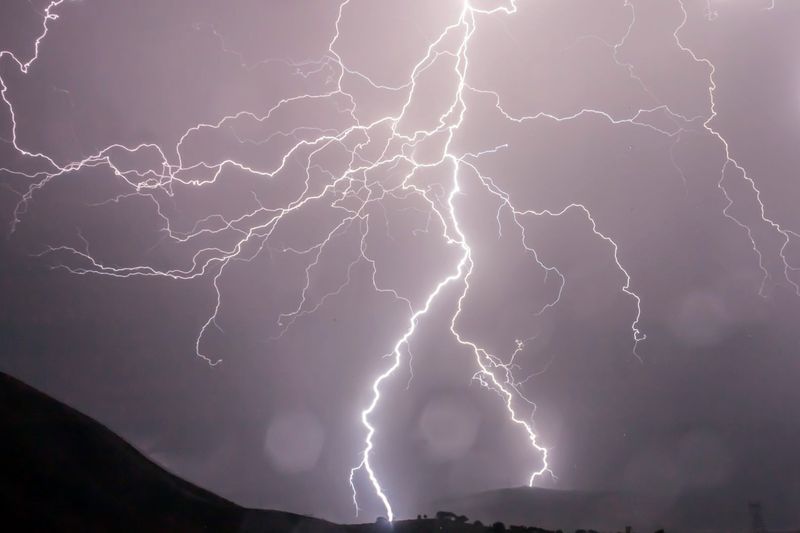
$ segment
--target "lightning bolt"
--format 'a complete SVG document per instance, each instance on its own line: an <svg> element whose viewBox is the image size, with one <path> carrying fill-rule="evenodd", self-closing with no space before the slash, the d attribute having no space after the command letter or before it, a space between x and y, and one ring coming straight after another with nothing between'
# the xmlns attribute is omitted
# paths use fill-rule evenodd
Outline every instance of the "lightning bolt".
<svg viewBox="0 0 800 533"><path fill-rule="evenodd" d="M783 269L784 281L792 287L795 293L800 296L800 285L791 278L791 273L799 268L791 265L786 254L792 239L798 237L798 233L785 228L767 215L766 207L762 199L762 194L757 184L747 171L733 156L728 141L712 124L717 116L715 94L717 87L714 77L717 68L709 59L700 57L690 48L683 44L679 35L688 21L688 14L684 0L678 0L683 19L673 33L676 45L696 62L705 65L708 70L708 93L710 104L710 112L702 127L724 147L725 160L721 168L718 185L728 203L723 210L724 215L745 231L755 254L762 274L762 279L758 293L764 297L765 285L771 278L764 259L764 253L756 241L752 227L730 213L730 208L735 204L725 184L726 173L731 166L749 186L758 207L761 222L780 235L782 243L778 253ZM765 9L771 11L774 7L774 0Z"/></svg>
<svg viewBox="0 0 800 533"><path fill-rule="evenodd" d="M527 341L516 340L516 349L507 357L491 353L457 327L470 291L476 261L457 206L466 179L476 183L498 203L497 224L499 237L507 219L520 236L519 244L536 267L560 280L554 297L538 310L539 316L560 302L567 278L555 267L545 263L528 243L525 221L533 217L559 217L573 211L584 217L592 234L605 243L623 280L619 288L632 302L633 318L630 324L633 355L641 360L637 348L646 337L640 328L642 302L623 263L619 244L602 228L586 204L575 202L552 209L533 210L518 208L509 194L479 169L480 158L510 148L505 143L476 153L458 153L452 143L469 110L466 94L493 107L506 121L519 124L532 121L568 122L591 116L606 121L611 127L626 126L646 129L678 143L682 134L699 124L724 147L725 157L718 186L728 203L722 214L745 231L762 273L761 294L770 277L762 250L750 225L729 213L734 201L725 184L726 172L733 168L749 185L760 211L760 220L783 238L779 252L785 280L800 294L800 287L790 276L796 269L785 255L792 239L800 236L769 217L756 182L733 157L728 141L712 126L716 113L714 65L681 42L680 35L689 18L683 0L676 0L683 17L673 34L675 46L708 69L709 114L703 117L685 117L661 102L632 65L618 55L636 25L635 5L629 0L622 2L632 16L622 38L607 44L613 60L653 101L653 105L627 116L615 116L601 109L584 108L563 116L545 112L516 116L504 109L499 92L468 83L471 40L482 17L516 15L517 1L484 10L465 0L457 17L430 42L405 83L394 86L380 83L348 65L337 51L342 21L352 1L344 0L338 6L333 35L322 58L300 61L270 59L249 64L213 26L195 25L195 30L211 32L223 52L235 56L245 69L282 64L304 80L319 83L321 90L282 99L261 114L243 110L212 123L199 123L186 130L170 151L150 142L132 146L112 144L83 159L66 162L19 145L17 118L6 81L0 75L0 95L10 117L11 144L17 153L41 167L33 172L2 168L1 173L30 181L15 207L10 229L13 233L37 192L53 181L89 168L105 167L129 190L102 203L118 203L137 198L148 201L162 225L163 238L179 246L195 246L190 262L166 270L146 264L123 266L110 265L91 252L88 240L79 232L80 246L46 246L40 255L69 259L55 265L74 274L120 277L164 277L176 280L210 278L215 297L211 312L195 340L195 354L213 366L222 360L203 351L203 341L212 328L223 331L218 319L224 298L220 282L231 264L250 261L263 252L291 254L307 261L297 305L278 316L278 339L304 317L313 313L350 286L356 265L367 265L373 289L404 308L408 317L405 329L383 357L390 362L371 382L371 399L359 415L365 432L363 448L349 478L355 510L359 512L357 477L364 474L391 521L395 518L388 491L381 483L373 464L377 426L374 419L382 400L383 385L395 376L411 353L410 341L436 301L443 299L452 285L457 291L449 321L449 332L471 357L475 365L474 380L500 398L511 422L521 428L542 465L526 479L530 485L545 474L552 475L547 448L540 443L532 419L537 406L521 390L530 377L520 380L515 377L516 359ZM445 248L458 250L458 259L420 303L379 281L378 265L368 246L372 217L385 216L385 199L425 204L426 226L413 233L439 230ZM226 170L235 169L266 180L275 180L301 162L303 189L284 205L267 208L255 193L251 209L232 219L216 213L196 221L188 230L177 229L166 205L180 187L203 187L215 183ZM254 165L233 159L189 159L184 148L197 134L230 130L239 143L257 147L290 141L273 166ZM407 130L409 110L419 97L418 79L439 62L453 63L449 70L457 82L447 105L429 129ZM331 104L347 126L311 124L274 132L260 140L237 134L238 121L269 124L276 114L304 105ZM289 219L317 206L326 206L341 217L319 241L309 246L276 245L274 235ZM321 296L313 296L314 273L326 266L326 253L348 232L357 232L358 246L337 283ZM355 79L381 94L404 96L398 112L362 122L358 98L346 85ZM42 14L42 27L27 60L8 50L0 51L0 62L9 58L21 73L28 74L65 0L52 0ZM328 169L322 159L332 150L347 154L344 170ZM122 156L156 157L159 163L137 169ZM436 157L418 158L416 148L440 141ZM444 183L425 183L419 176L428 170L448 177ZM673 128L657 127L649 118L660 113L670 118ZM717 17L708 1L706 17ZM204 239L218 240L221 244L197 244ZM685 182L685 177L671 154L671 161Z"/></svg>

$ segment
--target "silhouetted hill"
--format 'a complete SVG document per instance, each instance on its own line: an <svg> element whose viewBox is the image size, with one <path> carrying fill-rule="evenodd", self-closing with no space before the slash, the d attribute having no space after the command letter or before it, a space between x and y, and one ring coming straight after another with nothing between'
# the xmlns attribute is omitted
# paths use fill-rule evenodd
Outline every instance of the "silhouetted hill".
<svg viewBox="0 0 800 533"><path fill-rule="evenodd" d="M264 533L418 533L438 531L457 533L483 533L493 528L474 525L453 515L446 519L409 520L386 524L341 525L287 512L246 509L181 479L158 466L118 436L94 420L0 372L0 524L17 524L12 528L0 527L2 531L94 532L119 531L184 533L199 532ZM434 516L440 508L481 521L488 526L499 520L508 525L533 524L550 529L620 531L632 524L635 531L654 531L662 526L668 531L745 531L749 523L746 501L722 490L686 492L671 496L605 492L558 491L523 487L486 492L438 501L422 511ZM546 531L530 527L529 531Z"/></svg>
<svg viewBox="0 0 800 533"><path fill-rule="evenodd" d="M99 423L11 377L0 373L0 525L0 531L27 532L154 532L187 533L195 532L270 533L419 533L437 531L457 533L482 533L490 529L463 522L456 518L400 521L391 524L339 525L317 519L285 512L245 509L177 477L155 464L129 444Z"/></svg>
<svg viewBox="0 0 800 533"><path fill-rule="evenodd" d="M247 510L171 474L149 460L133 447L96 421L4 374L0 374L0 517L3 524L16 524L13 531L74 531L78 532L111 531L167 532L284 531L313 532L339 531L338 527L323 521L283 512Z"/></svg>
<svg viewBox="0 0 800 533"><path fill-rule="evenodd" d="M117 529L159 531L208 531L235 530L241 518L242 510L229 502L170 474L147 459L133 447L97 422L6 375L0 375L0 471L0 497L4 518L10 517L25 530L111 531Z"/></svg>

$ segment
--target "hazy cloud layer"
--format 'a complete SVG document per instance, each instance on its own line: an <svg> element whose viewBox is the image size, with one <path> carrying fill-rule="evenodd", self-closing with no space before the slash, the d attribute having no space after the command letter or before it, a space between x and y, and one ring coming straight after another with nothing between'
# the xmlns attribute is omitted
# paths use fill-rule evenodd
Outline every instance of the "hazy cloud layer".
<svg viewBox="0 0 800 533"><path fill-rule="evenodd" d="M144 175L162 172L162 156L184 166L180 179L152 196L131 196L132 186L103 164L56 177L18 207L33 178L0 172L0 216L12 233L0 243L0 367L111 426L161 465L245 506L274 507L347 521L354 519L347 475L358 462L364 431L358 415L371 398L372 381L408 324L408 305L383 291L390 286L417 308L460 259L428 204L415 196L390 197L331 236L300 305L307 269L316 255L295 252L315 246L343 217L328 201L287 217L261 248L252 242L217 281L222 297L216 323L201 338L202 353L224 362L213 367L195 356L195 342L216 304L213 278L218 269L190 280L77 275L50 266L88 267L74 252L38 255L52 245L86 251L109 267L185 268L201 248L226 248L306 188L317 190L349 165L353 146L365 142L363 157L376 157L388 127L369 130L371 145L356 133L317 155L308 175L306 146L271 178L249 172L279 167L288 148L301 140L352 127L351 100L343 95L289 102L264 121L245 114L219 128L187 129L243 111L262 116L282 99L334 90L340 72L328 51L340 6L334 2L69 1L57 8L39 57L25 75L8 55L0 59L0 75L14 106L17 142L24 150L48 154L60 166L118 144L155 144L134 154L117 149L108 157L118 166ZM800 500L800 275L782 263L800 266L800 247L762 219L754 189L733 164L725 166L724 144L702 127L711 112L708 66L680 48L681 43L715 65L717 117L710 123L758 187L766 218L800 232L800 5L779 1L520 1L517 13L478 16L470 40L465 119L451 143L456 156L503 147L469 161L506 192L519 210L558 211L578 201L590 210L598 230L618 243L620 262L631 275L631 289L642 298L639 328L647 337L633 354L634 302L612 252L579 208L558 216L523 216L524 234L473 171L465 167L455 205L476 261L457 328L469 339L506 359L525 341L515 359L521 390L537 404L535 426L558 480L546 476L539 483L548 488L682 491L718 487L765 501L765 510L791 524ZM373 419L378 427L374 463L399 515L415 515L418 503L452 494L525 484L541 462L496 395L473 381L474 357L448 331L461 285L448 286L421 323ZM341 82L358 106L355 119L367 122L401 110L406 93L369 84L401 86L445 26L457 23L462 3L351 0L343 10L335 51L350 70ZM406 133L434 127L453 97L457 56L443 54L418 78L415 96L397 128ZM29 58L40 33L44 3L4 2L0 9L0 48ZM35 158L20 156L8 142L0 144L0 167L33 175L48 166ZM422 170L413 182L432 191L450 187L446 166ZM434 135L412 151L419 162L436 161L446 139ZM387 168L366 177L385 188L400 182L407 167ZM366 519L383 512L364 480L358 482ZM520 244L566 278L559 304L536 314L559 293L559 277L547 273ZM209 231L185 243L166 238L166 220L175 235ZM9 109L0 109L2 138L12 139ZM763 272L746 231L722 212L749 226L762 257ZM498 98L508 115L544 116L515 123L495 106ZM637 125L608 119L630 119L642 108Z"/></svg>

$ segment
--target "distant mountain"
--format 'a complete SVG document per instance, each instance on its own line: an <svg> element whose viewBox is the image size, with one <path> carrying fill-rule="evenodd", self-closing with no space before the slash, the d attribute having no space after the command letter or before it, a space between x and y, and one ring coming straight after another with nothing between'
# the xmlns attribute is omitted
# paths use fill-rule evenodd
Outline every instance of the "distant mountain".
<svg viewBox="0 0 800 533"><path fill-rule="evenodd" d="M617 492L600 492L553 490L537 488L519 487L448 498L433 502L428 509L443 508L488 523L497 520L510 524L535 524L544 528L571 531L578 529L594 529L602 531L624 531L625 526L630 525L636 531L655 531L662 528L669 532L709 532L714 531L737 532L751 532L751 521L747 502L735 488L692 489L669 495L655 492L648 494Z"/></svg>
<svg viewBox="0 0 800 533"><path fill-rule="evenodd" d="M622 531L626 525L631 525L630 509L635 506L617 494L588 492L553 490L537 488L520 487L516 488L490 491L439 500L433 503L430 508L444 508L486 522L501 520L508 524L529 523L537 523L543 527L573 531L577 529L596 529L606 531Z"/></svg>

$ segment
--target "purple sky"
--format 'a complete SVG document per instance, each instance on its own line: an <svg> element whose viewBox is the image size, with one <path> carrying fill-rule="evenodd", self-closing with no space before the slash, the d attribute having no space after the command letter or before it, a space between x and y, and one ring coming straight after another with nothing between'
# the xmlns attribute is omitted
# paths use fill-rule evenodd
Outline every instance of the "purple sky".
<svg viewBox="0 0 800 533"><path fill-rule="evenodd" d="M0 247L0 367L108 425L162 466L243 505L284 509L344 521L355 520L348 473L361 462L366 430L359 416L373 399L373 380L396 364L368 421L377 429L369 461L397 516L414 515L420 504L452 494L523 485L544 464L522 425L511 422L506 404L527 424L535 402L533 429L555 475L538 476L536 485L564 489L656 490L674 497L695 488L724 490L761 500L784 521L800 520L793 502L800 501L800 335L798 327L800 268L800 182L792 178L800 163L800 6L787 0L663 1L521 0L515 4L480 1L465 11L461 1L320 1L66 1L54 7L35 56L48 2L12 0L0 6L0 138L0 221L6 229ZM387 513L363 467L354 478L364 519Z"/></svg>

